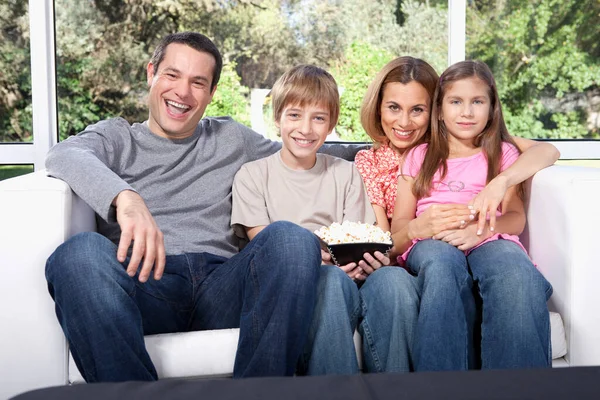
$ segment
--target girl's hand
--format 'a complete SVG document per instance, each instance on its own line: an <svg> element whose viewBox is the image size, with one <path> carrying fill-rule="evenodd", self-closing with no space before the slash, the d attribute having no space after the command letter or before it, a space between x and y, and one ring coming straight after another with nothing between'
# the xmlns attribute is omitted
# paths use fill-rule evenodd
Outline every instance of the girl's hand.
<svg viewBox="0 0 600 400"><path fill-rule="evenodd" d="M463 229L449 230L442 232L434 236L433 239L442 240L454 246L463 251L471 249L492 235L488 230L485 235L478 235L477 232L478 226L473 223Z"/></svg>
<svg viewBox="0 0 600 400"><path fill-rule="evenodd" d="M375 257L368 253L364 253L363 256L364 260L360 260L358 265L366 275L369 275L381 267L384 266L390 265L391 261L387 256L377 250L374 254Z"/></svg>
<svg viewBox="0 0 600 400"><path fill-rule="evenodd" d="M466 227L469 222L475 218L473 214L466 204L434 204L428 208L416 218L409 222L409 237L413 239L431 238L441 232L453 229L460 229Z"/></svg>
<svg viewBox="0 0 600 400"><path fill-rule="evenodd" d="M496 211L502 202L509 187L507 179L499 175L488 183L488 185L477 195L471 200L468 206L474 215L478 213L477 234L480 235L483 233L485 227L487 215L490 217L489 224L489 229L492 233L495 229L496 219Z"/></svg>
<svg viewBox="0 0 600 400"><path fill-rule="evenodd" d="M355 263L354 262L338 267L341 269L346 273L348 277L354 280L365 280L367 276L362 269Z"/></svg>

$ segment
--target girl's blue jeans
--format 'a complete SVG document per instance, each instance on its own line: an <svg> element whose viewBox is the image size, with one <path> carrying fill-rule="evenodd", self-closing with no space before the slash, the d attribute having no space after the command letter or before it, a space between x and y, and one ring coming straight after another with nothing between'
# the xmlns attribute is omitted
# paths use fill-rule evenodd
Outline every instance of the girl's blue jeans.
<svg viewBox="0 0 600 400"><path fill-rule="evenodd" d="M127 260L122 264L116 260L116 245L98 233L88 232L76 235L57 248L47 261L46 274L50 293L55 302L57 317L68 340L73 357L86 382L138 380L157 380L157 373L144 346L144 335L186 331L233 328L240 327L240 336L234 368L234 377L293 375L304 346L313 314L321 260L319 243L311 232L289 222L274 222L263 230L238 254L229 259L206 253L192 253L167 256L164 274L160 281L150 279L144 284L126 274Z"/></svg>
<svg viewBox="0 0 600 400"><path fill-rule="evenodd" d="M419 315L413 350L415 369L419 371L430 370L463 370L479 365L485 369L549 367L551 361L551 349L549 316L546 302L552 293L552 287L536 268L527 255L517 244L506 240L498 240L487 243L475 249L467 256L455 247L442 241L428 239L418 242L410 252L407 263L416 274L421 295ZM480 341L474 346L475 333L480 322Z"/></svg>

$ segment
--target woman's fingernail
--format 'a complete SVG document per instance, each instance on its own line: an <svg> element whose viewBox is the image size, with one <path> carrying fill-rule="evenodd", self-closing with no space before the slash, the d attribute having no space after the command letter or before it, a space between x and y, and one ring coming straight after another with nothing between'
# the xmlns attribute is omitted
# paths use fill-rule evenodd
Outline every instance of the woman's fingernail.
<svg viewBox="0 0 600 400"><path fill-rule="evenodd" d="M469 219L472 220L475 218L473 214L471 214L470 216L469 214Z"/></svg>
<svg viewBox="0 0 600 400"><path fill-rule="evenodd" d="M474 206L472 205L468 205L468 208L472 210L474 209Z"/></svg>
<svg viewBox="0 0 600 400"><path fill-rule="evenodd" d="M477 233L477 235L481 235L482 234L482 230L478 230Z"/></svg>
<svg viewBox="0 0 600 400"><path fill-rule="evenodd" d="M490 231L492 231L493 232L495 228L494 227L490 227Z"/></svg>

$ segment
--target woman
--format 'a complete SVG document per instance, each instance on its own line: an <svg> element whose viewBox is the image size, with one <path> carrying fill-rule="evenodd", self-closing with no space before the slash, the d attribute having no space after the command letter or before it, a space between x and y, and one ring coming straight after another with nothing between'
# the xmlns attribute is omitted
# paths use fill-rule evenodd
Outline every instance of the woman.
<svg viewBox="0 0 600 400"><path fill-rule="evenodd" d="M389 231L396 198L398 169L406 150L427 141L430 133L430 120L431 104L439 79L434 69L423 60L405 56L394 59L379 72L367 90L361 109L361 122L366 132L375 141L372 149L360 151L355 158L356 165L364 181L380 227ZM414 277L401 268L373 268L363 261L358 264L369 277L361 289L361 304L363 311L363 320L359 326L363 339L365 362L369 370L392 372L405 371L414 368L411 351L416 330L419 308L428 306L420 304L422 288ZM538 171L554 163L560 157L557 149L552 145L519 138L513 138L523 153L514 164L496 177L468 204L433 205L403 228L411 233L394 237L431 237L446 230L460 228L479 214L478 224L482 230L486 221L485 216L489 210L496 210L508 188L524 181ZM395 246L403 247L405 243L396 243L390 257L395 260ZM446 364L430 365L426 369L441 369ZM490 229L494 228L495 218L489 221Z"/></svg>

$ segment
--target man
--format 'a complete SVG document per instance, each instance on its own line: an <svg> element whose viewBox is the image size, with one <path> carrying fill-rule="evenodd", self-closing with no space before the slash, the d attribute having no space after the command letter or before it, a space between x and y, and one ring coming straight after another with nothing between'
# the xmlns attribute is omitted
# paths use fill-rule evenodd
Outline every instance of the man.
<svg viewBox="0 0 600 400"><path fill-rule="evenodd" d="M159 44L147 68L149 89L149 121L131 125L122 119L109 119L88 127L84 132L57 145L49 152L46 165L50 174L67 182L74 191L97 212L99 233L89 232L76 235L60 246L48 259L46 273L50 292L56 304L57 317L69 342L72 355L87 382L157 379L156 371L144 346L143 335L182 331L240 327L240 338L234 368L234 377L277 375L292 375L303 348L313 313L321 255L317 239L308 231L285 221L269 225L239 254L237 240L230 226L231 191L234 175L242 164L275 153L279 146L228 118L201 118L217 87L222 65L221 55L213 43L202 34L187 32L167 36Z"/></svg>

